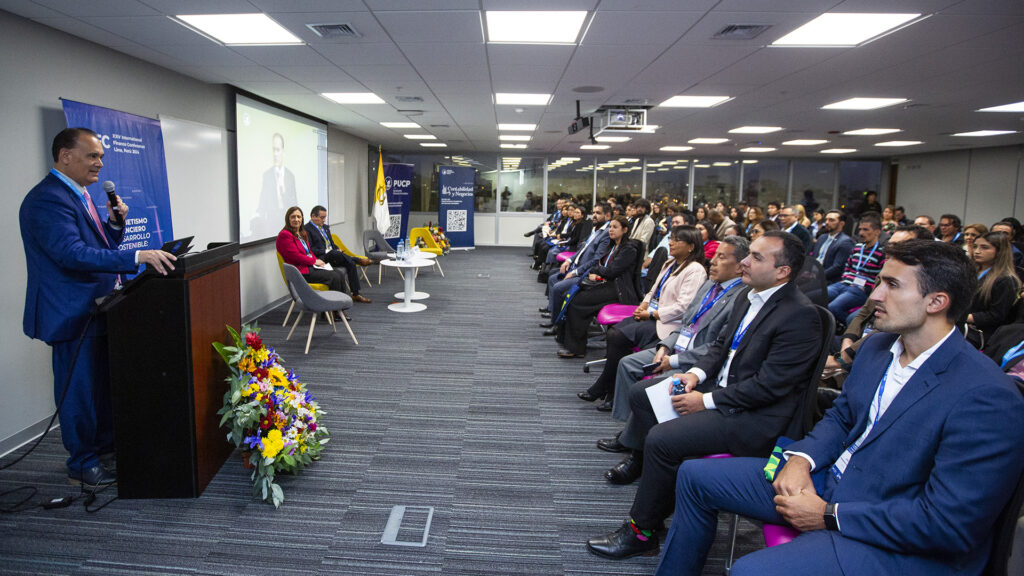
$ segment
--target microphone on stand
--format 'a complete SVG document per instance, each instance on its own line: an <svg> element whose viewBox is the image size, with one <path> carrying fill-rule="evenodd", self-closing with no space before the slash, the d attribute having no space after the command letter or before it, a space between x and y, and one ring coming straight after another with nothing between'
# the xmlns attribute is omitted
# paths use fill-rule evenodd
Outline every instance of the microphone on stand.
<svg viewBox="0 0 1024 576"><path fill-rule="evenodd" d="M102 186L107 195L108 200L111 205L115 223L118 227L123 227L125 223L124 218L119 208L117 198L115 194L115 184L110 180L104 182Z"/></svg>

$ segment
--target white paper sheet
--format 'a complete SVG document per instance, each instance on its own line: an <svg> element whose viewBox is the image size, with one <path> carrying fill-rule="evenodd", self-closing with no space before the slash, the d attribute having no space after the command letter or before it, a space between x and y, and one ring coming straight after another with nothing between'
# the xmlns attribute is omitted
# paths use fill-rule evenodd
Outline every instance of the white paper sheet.
<svg viewBox="0 0 1024 576"><path fill-rule="evenodd" d="M659 423L665 422L679 417L672 406L671 397L672 378L667 378L645 389L647 394L655 415Z"/></svg>

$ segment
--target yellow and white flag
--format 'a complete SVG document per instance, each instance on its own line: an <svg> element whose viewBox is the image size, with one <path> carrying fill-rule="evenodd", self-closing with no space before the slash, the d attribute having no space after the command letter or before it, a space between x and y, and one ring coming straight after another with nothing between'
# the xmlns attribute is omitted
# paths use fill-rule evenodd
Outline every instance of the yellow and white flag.
<svg viewBox="0 0 1024 576"><path fill-rule="evenodd" d="M376 226L380 233L384 234L390 226L390 217L382 158L382 154L379 146L379 158L372 215L376 222Z"/></svg>

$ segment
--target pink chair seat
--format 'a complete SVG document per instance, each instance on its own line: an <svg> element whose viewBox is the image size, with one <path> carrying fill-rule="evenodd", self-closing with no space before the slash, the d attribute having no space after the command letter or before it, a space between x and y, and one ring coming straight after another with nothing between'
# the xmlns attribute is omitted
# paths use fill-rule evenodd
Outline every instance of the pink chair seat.
<svg viewBox="0 0 1024 576"><path fill-rule="evenodd" d="M577 252L563 251L556 256L556 260L559 262L564 262L574 257Z"/></svg>
<svg viewBox="0 0 1024 576"><path fill-rule="evenodd" d="M707 455L701 458L708 459L731 458L735 457L731 453L717 453L713 454Z"/></svg>
<svg viewBox="0 0 1024 576"><path fill-rule="evenodd" d="M613 304L607 304L597 313L597 323L603 325L613 325L631 316L637 307L633 305Z"/></svg>
<svg viewBox="0 0 1024 576"><path fill-rule="evenodd" d="M791 542L796 537L801 533L792 527L765 523L763 526L763 533L765 541L767 547L771 547Z"/></svg>

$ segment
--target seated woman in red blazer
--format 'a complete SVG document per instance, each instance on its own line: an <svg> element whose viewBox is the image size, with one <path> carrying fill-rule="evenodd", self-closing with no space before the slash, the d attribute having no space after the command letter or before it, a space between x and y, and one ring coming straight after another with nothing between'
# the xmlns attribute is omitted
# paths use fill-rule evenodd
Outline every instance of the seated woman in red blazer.
<svg viewBox="0 0 1024 576"><path fill-rule="evenodd" d="M293 206L286 211L284 228L279 232L276 241L277 252L281 255L284 262L295 266L309 283L319 283L326 284L330 290L347 292L344 272L337 269L327 270L313 266L325 266L324 262L313 255L309 245L308 237L303 225L304 217L302 210L298 206Z"/></svg>

